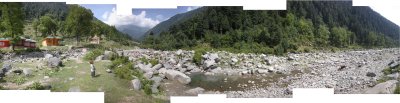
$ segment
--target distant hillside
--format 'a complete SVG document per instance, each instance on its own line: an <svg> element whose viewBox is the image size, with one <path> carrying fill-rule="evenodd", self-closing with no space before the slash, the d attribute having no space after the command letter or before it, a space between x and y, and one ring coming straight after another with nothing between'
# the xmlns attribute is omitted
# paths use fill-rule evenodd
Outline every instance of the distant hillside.
<svg viewBox="0 0 400 103"><path fill-rule="evenodd" d="M132 24L133 25L117 25L116 27L119 31L127 34L132 38L138 40L139 40L143 39L143 35L145 35L146 31L147 31L151 28L146 28L137 26Z"/></svg>
<svg viewBox="0 0 400 103"><path fill-rule="evenodd" d="M185 13L179 14L176 15L167 20L160 23L151 29L146 32L145 34L147 35L151 32L152 32L157 35L161 33L162 32L168 31L169 28L173 25L181 23L191 18L197 14L205 10L204 8L199 8Z"/></svg>
<svg viewBox="0 0 400 103"><path fill-rule="evenodd" d="M150 36L143 42L152 48L161 49L166 49L189 48L205 44L207 44L213 48L223 48L247 52L266 53L273 53L278 54L293 51L308 51L313 48L336 47L340 48L361 47L369 48L376 47L392 47L398 45L399 31L399 27L368 7L353 7L351 1L289 1L286 11L245 11L240 7L202 7L196 13L195 11L177 15L168 20L161 23L148 32L154 32L155 37ZM162 35L157 36L158 32Z"/></svg>

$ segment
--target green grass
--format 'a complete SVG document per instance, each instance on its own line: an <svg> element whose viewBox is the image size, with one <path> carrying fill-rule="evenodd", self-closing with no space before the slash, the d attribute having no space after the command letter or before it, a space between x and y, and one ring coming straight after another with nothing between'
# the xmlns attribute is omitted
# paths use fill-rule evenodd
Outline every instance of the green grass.
<svg viewBox="0 0 400 103"><path fill-rule="evenodd" d="M130 90L131 88L131 84L130 80L118 78L114 74L110 73L106 73L107 66L111 64L110 62L95 62L96 74L100 76L93 78L90 75L90 68L88 63L83 63L79 64L72 62L65 63L66 67L69 66L77 66L77 68L64 69L56 73L53 78L58 78L57 82L53 82L52 85L53 86L52 90L58 92L63 92L67 91L72 87L79 87L81 92L98 92L100 89L105 92L105 103L114 103L118 102L122 100L126 97L130 97L134 98L134 102L141 102L152 103L158 101L164 101L159 99L154 99L153 97L145 95L143 92ZM68 80L70 77L75 78L72 80Z"/></svg>

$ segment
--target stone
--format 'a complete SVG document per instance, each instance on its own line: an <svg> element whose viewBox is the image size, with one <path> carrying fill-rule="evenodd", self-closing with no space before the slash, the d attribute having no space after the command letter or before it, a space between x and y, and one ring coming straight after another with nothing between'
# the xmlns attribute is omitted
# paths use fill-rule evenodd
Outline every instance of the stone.
<svg viewBox="0 0 400 103"><path fill-rule="evenodd" d="M146 73L148 72L152 72L156 69L151 68L152 66L150 63L146 65L140 63L137 65L139 68L139 69Z"/></svg>
<svg viewBox="0 0 400 103"><path fill-rule="evenodd" d="M12 67L11 63L7 62L4 62L3 67L2 65L2 70L0 70L4 72L4 73L12 69Z"/></svg>
<svg viewBox="0 0 400 103"><path fill-rule="evenodd" d="M111 51L104 51L103 61L104 60L110 60L111 59L113 55L117 55L117 54Z"/></svg>
<svg viewBox="0 0 400 103"><path fill-rule="evenodd" d="M97 57L96 56L95 61L99 61L103 60L104 56L105 55L101 55Z"/></svg>
<svg viewBox="0 0 400 103"><path fill-rule="evenodd" d="M204 60L203 68L206 69L212 69L216 68L216 62L213 60L206 60L205 62Z"/></svg>
<svg viewBox="0 0 400 103"><path fill-rule="evenodd" d="M238 59L234 58L233 58L230 60L234 63L237 63L238 61Z"/></svg>
<svg viewBox="0 0 400 103"><path fill-rule="evenodd" d="M160 84L153 84L151 88L152 93L154 94L159 92L158 88Z"/></svg>
<svg viewBox="0 0 400 103"><path fill-rule="evenodd" d="M367 90L365 93L368 94L390 94L394 93L395 88L396 90L396 85L398 81L396 80L390 80L382 83L380 83L376 85L372 88Z"/></svg>
<svg viewBox="0 0 400 103"><path fill-rule="evenodd" d="M46 60L47 58L47 60L53 57L55 57L51 54L45 54L44 56Z"/></svg>
<svg viewBox="0 0 400 103"><path fill-rule="evenodd" d="M112 70L111 69L107 69L106 72L108 73L112 73Z"/></svg>
<svg viewBox="0 0 400 103"><path fill-rule="evenodd" d="M210 60L214 60L215 62L219 62L219 59L218 54L214 53L210 54L209 53L208 59Z"/></svg>
<svg viewBox="0 0 400 103"><path fill-rule="evenodd" d="M61 59L56 57L52 57L48 59L47 63L48 67L53 68L58 67L62 65Z"/></svg>
<svg viewBox="0 0 400 103"><path fill-rule="evenodd" d="M258 69L255 71L259 74L268 74L269 72L269 70L259 69Z"/></svg>
<svg viewBox="0 0 400 103"><path fill-rule="evenodd" d="M80 88L78 87L73 87L69 88L68 92L80 92Z"/></svg>
<svg viewBox="0 0 400 103"><path fill-rule="evenodd" d="M154 76L149 80L151 80L155 83L159 83L164 79L160 76Z"/></svg>
<svg viewBox="0 0 400 103"><path fill-rule="evenodd" d="M139 79L135 79L131 81L132 85L133 85L133 89L136 90L140 90L142 86L142 85Z"/></svg>
<svg viewBox="0 0 400 103"><path fill-rule="evenodd" d="M154 70L159 70L162 66L162 64L157 64L151 68Z"/></svg>
<svg viewBox="0 0 400 103"><path fill-rule="evenodd" d="M197 95L202 93L206 90L200 87L195 87L197 88L190 89L184 92L190 95Z"/></svg>
<svg viewBox="0 0 400 103"><path fill-rule="evenodd" d="M366 76L371 77L375 77L376 75L376 74L372 72L368 72L366 75Z"/></svg>
<svg viewBox="0 0 400 103"><path fill-rule="evenodd" d="M167 70L165 73L166 77L171 80L178 80L180 83L185 84L189 84L191 82L191 78L183 73L175 70Z"/></svg>
<svg viewBox="0 0 400 103"><path fill-rule="evenodd" d="M153 74L153 72L146 72L148 73L144 73L143 76L147 79L148 79L152 78Z"/></svg>
<svg viewBox="0 0 400 103"><path fill-rule="evenodd" d="M23 73L26 75L24 76L28 76L32 75L32 69L28 68L24 68L23 71Z"/></svg>
<svg viewBox="0 0 400 103"><path fill-rule="evenodd" d="M181 55L183 51L180 49L176 51L176 55Z"/></svg>

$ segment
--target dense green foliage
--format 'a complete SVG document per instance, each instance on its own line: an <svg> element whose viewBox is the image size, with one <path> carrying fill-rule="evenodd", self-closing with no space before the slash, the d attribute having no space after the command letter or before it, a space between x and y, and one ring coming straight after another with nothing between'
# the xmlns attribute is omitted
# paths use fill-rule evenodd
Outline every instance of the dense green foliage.
<svg viewBox="0 0 400 103"><path fill-rule="evenodd" d="M84 60L95 60L98 56L102 55L104 50L99 49L95 49L90 51L84 56Z"/></svg>
<svg viewBox="0 0 400 103"><path fill-rule="evenodd" d="M24 14L22 8L22 4L20 3L0 3L0 29L1 37L5 37L10 38L12 43L10 44L15 45L18 40L19 42L19 36L23 35L24 21ZM13 47L14 50L14 46Z"/></svg>
<svg viewBox="0 0 400 103"><path fill-rule="evenodd" d="M183 48L192 48L201 45L208 44L213 48L231 50L242 52L269 53L280 54L288 52L307 52L315 48L339 48L362 47L370 48L375 47L392 47L397 45L399 30L398 26L379 15L368 7L352 7L351 2L345 1L329 2L317 1L289 1L287 11L245 11L240 7L201 7L202 11L197 13L189 19L182 21L176 23L160 34L148 35L142 43L147 47L165 50Z"/></svg>
<svg viewBox="0 0 400 103"><path fill-rule="evenodd" d="M28 90L43 90L46 88L39 82L34 82L34 83L27 87L25 88Z"/></svg>
<svg viewBox="0 0 400 103"><path fill-rule="evenodd" d="M147 79L143 76L143 72L133 66L134 64L127 59L129 58L122 56L120 56L112 60L112 64L110 66L111 69L113 70L117 77L124 79L132 80L133 79L139 79L143 87L144 92L148 95L152 94L151 87L151 86L153 83L152 81ZM151 62L151 61L146 59L150 64Z"/></svg>

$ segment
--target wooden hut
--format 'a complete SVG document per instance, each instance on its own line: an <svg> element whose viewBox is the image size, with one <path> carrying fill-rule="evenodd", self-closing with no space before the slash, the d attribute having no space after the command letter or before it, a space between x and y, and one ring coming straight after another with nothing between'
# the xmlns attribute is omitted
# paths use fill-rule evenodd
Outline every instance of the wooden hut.
<svg viewBox="0 0 400 103"><path fill-rule="evenodd" d="M5 48L10 46L10 40L5 38L0 38L0 48Z"/></svg>
<svg viewBox="0 0 400 103"><path fill-rule="evenodd" d="M43 42L42 40L42 45L45 46L59 46L60 44L61 38L59 37L49 37L51 36L44 38Z"/></svg>
<svg viewBox="0 0 400 103"><path fill-rule="evenodd" d="M96 34L94 37L90 38L90 43L93 44L100 44L100 36L99 38Z"/></svg>

